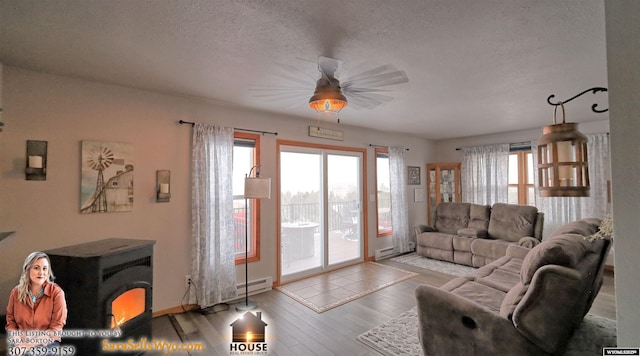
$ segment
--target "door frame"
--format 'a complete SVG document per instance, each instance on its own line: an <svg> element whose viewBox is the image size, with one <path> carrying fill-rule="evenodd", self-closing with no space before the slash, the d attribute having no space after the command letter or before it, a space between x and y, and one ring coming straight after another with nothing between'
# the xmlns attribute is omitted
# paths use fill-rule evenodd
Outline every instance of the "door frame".
<svg viewBox="0 0 640 356"><path fill-rule="evenodd" d="M333 145L318 144L314 143L278 139L276 143L276 203L277 207L276 212L276 258L277 272L275 285L281 285L281 228L281 218L280 211L281 207L280 194L281 196L280 185L281 178L280 175L281 169L280 155L282 146L292 146L297 147L350 152L354 152L362 154L361 167L362 176L361 189L361 203L362 209L361 213L362 217L362 230L363 248L362 255L363 261L369 260L368 251L368 224L367 185L367 149ZM341 263L338 268L342 267Z"/></svg>

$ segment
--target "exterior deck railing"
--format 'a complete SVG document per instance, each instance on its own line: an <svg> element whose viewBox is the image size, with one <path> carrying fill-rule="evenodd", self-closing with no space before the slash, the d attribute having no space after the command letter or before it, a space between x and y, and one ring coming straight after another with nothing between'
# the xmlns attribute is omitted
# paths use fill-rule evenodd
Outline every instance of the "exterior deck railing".
<svg viewBox="0 0 640 356"><path fill-rule="evenodd" d="M328 211L330 215L329 222L329 231L342 230L349 228L354 222L353 218L358 216L359 212L359 204L354 201L352 202L330 202ZM320 222L320 204L314 203L301 203L299 204L291 204L281 205L281 223L302 222ZM236 251L238 253L244 252L245 248L245 208L234 208L234 235Z"/></svg>

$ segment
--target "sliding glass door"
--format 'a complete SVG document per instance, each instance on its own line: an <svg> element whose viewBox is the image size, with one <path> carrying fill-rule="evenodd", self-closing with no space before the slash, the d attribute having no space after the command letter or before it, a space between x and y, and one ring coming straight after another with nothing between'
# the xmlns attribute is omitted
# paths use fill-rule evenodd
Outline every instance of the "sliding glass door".
<svg viewBox="0 0 640 356"><path fill-rule="evenodd" d="M288 275L303 271L322 268L323 246L321 237L324 229L322 207L322 186L323 162L321 154L309 152L280 151L280 251L281 267L282 275Z"/></svg>
<svg viewBox="0 0 640 356"><path fill-rule="evenodd" d="M280 260L281 282L336 268L346 263L363 259L362 216L362 153L314 147L280 146Z"/></svg>

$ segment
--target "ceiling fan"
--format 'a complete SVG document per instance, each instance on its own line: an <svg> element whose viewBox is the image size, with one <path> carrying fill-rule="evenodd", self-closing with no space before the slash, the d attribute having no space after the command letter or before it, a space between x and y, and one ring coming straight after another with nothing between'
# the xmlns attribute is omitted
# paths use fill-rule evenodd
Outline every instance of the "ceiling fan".
<svg viewBox="0 0 640 356"><path fill-rule="evenodd" d="M409 80L405 72L387 64L364 70L349 76L342 82L338 79L343 65L343 61L322 56L318 60L317 67L321 77L315 81L315 88L304 78L309 78L308 74L291 66L281 65L279 66L289 72L283 77L305 87L271 88L271 93L264 95L277 99L287 99L294 96L307 95L313 90L313 94L308 100L308 105L318 113L318 118L336 118L339 124L338 112L348 106L355 109L373 109L385 103L392 101L393 97L387 93L398 89L398 85L407 84ZM311 77L311 84L315 78Z"/></svg>

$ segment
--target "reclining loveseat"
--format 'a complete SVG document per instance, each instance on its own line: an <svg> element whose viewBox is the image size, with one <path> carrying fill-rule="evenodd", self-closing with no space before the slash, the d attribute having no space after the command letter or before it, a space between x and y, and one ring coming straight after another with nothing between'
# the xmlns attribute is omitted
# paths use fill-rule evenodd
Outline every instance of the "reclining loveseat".
<svg viewBox="0 0 640 356"><path fill-rule="evenodd" d="M531 248L538 244L542 239L544 216L536 207L523 205L497 203L492 206L467 203L453 203L447 202L439 204L436 208L435 220L431 226L425 225L418 225L414 227L417 243L416 253L426 257L477 267L483 266L505 256L508 246L513 244Z"/></svg>

